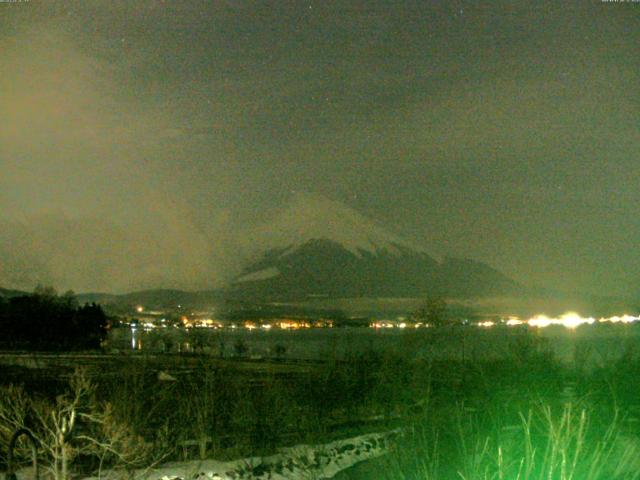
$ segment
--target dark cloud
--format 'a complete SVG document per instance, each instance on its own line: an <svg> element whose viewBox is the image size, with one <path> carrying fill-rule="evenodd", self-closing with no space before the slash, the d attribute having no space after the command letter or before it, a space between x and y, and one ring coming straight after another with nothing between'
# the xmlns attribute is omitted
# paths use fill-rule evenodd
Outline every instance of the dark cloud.
<svg viewBox="0 0 640 480"><path fill-rule="evenodd" d="M640 232L640 222L636 217L640 111L637 89L639 73L640 5L632 3L491 2L485 6L468 2L347 2L167 2L159 1L77 1L0 4L1 50L0 61L0 195L5 239L21 230L21 238L55 237L61 245L2 241L5 257L17 259L2 266L0 283L28 286L41 276L77 289L127 289L139 286L211 286L225 281L241 261L237 238L287 201L294 192L313 192L352 207L436 254L457 254L488 261L519 280L557 287L616 292L633 291L639 259L633 240ZM76 225L85 240L77 244L69 228L58 230L55 224ZM103 247L90 233L90 224L98 224L107 241ZM58 218L44 223L42 215Z"/></svg>

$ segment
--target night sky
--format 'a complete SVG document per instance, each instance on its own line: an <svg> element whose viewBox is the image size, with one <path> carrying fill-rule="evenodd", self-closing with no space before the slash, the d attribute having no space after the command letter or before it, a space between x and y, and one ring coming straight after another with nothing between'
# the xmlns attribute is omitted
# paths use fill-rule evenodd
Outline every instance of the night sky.
<svg viewBox="0 0 640 480"><path fill-rule="evenodd" d="M437 256L452 255L484 260L522 283L611 294L640 294L640 2L471 2L275 1L271 3L218 1L111 1L31 2L0 3L0 286L32 289L38 282L77 290L124 291L151 287L206 288L218 286L235 273L247 255L240 247L254 244L251 232L289 202L317 203L319 209L338 201Z"/></svg>

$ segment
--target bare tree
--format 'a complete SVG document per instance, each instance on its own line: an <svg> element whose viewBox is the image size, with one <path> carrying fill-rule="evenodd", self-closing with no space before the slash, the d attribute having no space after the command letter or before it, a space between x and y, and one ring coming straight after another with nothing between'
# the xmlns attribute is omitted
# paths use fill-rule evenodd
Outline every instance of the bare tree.
<svg viewBox="0 0 640 480"><path fill-rule="evenodd" d="M0 395L0 429L1 439L5 440L7 432L21 428L26 429L36 439L41 463L54 480L69 480L71 467L74 460L80 456L90 456L98 459L100 471L105 461L114 466L123 466L127 467L142 464L148 457L150 446L140 437L135 435L129 427L116 421L111 406L107 403L98 403L95 398L95 387L90 381L84 369L77 369L69 381L69 391L57 397L54 402L41 398L29 398L21 388L11 386L5 389L6 395ZM24 459L26 453L18 451Z"/></svg>

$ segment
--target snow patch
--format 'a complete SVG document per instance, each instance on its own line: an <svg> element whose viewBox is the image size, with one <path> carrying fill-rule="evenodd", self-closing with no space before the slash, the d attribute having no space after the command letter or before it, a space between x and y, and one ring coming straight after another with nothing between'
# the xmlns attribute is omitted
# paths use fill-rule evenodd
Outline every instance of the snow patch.
<svg viewBox="0 0 640 480"><path fill-rule="evenodd" d="M236 280L236 282L244 282L264 280L278 276L280 272L277 267L270 267L265 269L264 269L253 272L243 275Z"/></svg>
<svg viewBox="0 0 640 480"><path fill-rule="evenodd" d="M386 432L372 433L319 445L301 445L280 449L279 453L265 457L253 457L226 462L213 460L178 462L169 463L156 468L136 470L130 478L134 480L295 480L314 478L333 478L337 473L365 460L372 459L388 453L391 442L400 434L399 429ZM103 471L100 480L122 480L125 472ZM84 480L99 480L92 477Z"/></svg>

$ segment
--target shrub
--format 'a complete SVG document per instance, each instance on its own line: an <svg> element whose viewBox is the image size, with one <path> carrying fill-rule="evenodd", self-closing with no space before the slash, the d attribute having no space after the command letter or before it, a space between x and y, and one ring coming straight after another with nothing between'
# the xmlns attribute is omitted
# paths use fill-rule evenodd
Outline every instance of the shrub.
<svg viewBox="0 0 640 480"><path fill-rule="evenodd" d="M134 434L129 426L116 420L110 404L97 402L94 395L95 387L89 380L85 370L76 370L69 382L69 389L52 401L44 397L28 397L22 388L13 386L5 387L0 398L4 399L0 404L0 426L2 449L6 451L6 433L17 428L23 428L29 431L37 441L39 460L54 480L69 480L72 465L82 469L88 466L100 470L103 465L118 466L136 466L146 463L150 447L142 438ZM23 446L19 446L17 458L23 459L28 455Z"/></svg>

